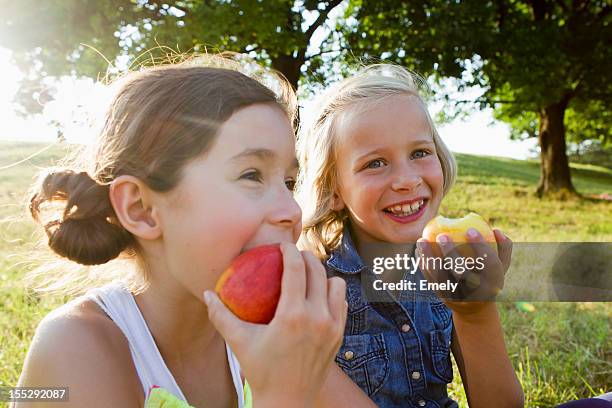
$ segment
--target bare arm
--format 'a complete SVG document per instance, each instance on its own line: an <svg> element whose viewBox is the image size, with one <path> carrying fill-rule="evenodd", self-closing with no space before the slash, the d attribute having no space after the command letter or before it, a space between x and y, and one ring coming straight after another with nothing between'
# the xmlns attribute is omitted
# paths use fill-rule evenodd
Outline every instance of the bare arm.
<svg viewBox="0 0 612 408"><path fill-rule="evenodd" d="M452 309L454 326L452 350L458 365L470 407L474 408L485 407L524 407L523 392L506 351L501 323L496 304L489 301L460 301L445 299L445 303ZM473 244L474 257L481 257L486 260L478 273L478 287L473 292L471 300L489 299L495 297L503 287L505 275L511 263L513 241L498 229L494 230L498 253L494 251L478 231L471 229L474 234L465 234L466 242ZM440 234L435 238L444 257L455 257L459 255L455 250L455 245L447 234ZM416 243L422 256L437 257L428 241L421 237ZM431 281L446 279L450 272L424 268L425 275Z"/></svg>
<svg viewBox="0 0 612 408"><path fill-rule="evenodd" d="M64 408L69 407L126 407L143 406L144 396L133 366L127 343L122 336L110 338L103 328L106 323L71 315L64 315L44 319L38 327L27 356L18 385L24 387L68 387L68 402L32 403L20 402L12 406L19 408L46 407Z"/></svg>
<svg viewBox="0 0 612 408"><path fill-rule="evenodd" d="M521 386L517 378L507 353L498 311L495 303L488 303L475 313L468 315L457 313L452 314L455 328L453 332L452 351L459 369L470 407L474 408L487 407L511 408L524 406L524 398Z"/></svg>
<svg viewBox="0 0 612 408"><path fill-rule="evenodd" d="M334 363L330 368L327 377L319 394L315 407L319 408L323 408L327 407L332 408L347 406L359 408L375 408L376 406L362 390Z"/></svg>

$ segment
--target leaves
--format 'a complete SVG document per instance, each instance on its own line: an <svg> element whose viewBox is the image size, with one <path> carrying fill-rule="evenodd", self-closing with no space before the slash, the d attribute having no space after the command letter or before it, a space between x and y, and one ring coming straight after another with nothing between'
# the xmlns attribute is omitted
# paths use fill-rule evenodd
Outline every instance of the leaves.
<svg viewBox="0 0 612 408"><path fill-rule="evenodd" d="M313 32L327 20L329 11L340 4L341 0L295 2L291 0L271 0L261 1L187 0L172 2L152 0L115 0L102 2L94 0L51 0L43 2L28 0L17 2L0 0L0 6L10 18L0 22L0 46L11 48L22 69L38 78L71 74L96 78L122 69L122 65L116 66L118 56L128 66L140 63L150 55L154 58L164 58L171 48L174 53L231 51L248 53L263 63L281 70L297 88L302 67L308 59L306 51ZM25 87L21 97L32 98ZM305 16L315 16L307 22ZM29 102L21 105L29 107Z"/></svg>
<svg viewBox="0 0 612 408"><path fill-rule="evenodd" d="M344 31L352 53L378 58L389 55L388 60L404 65L428 76L458 78L461 87L480 86L487 91L477 100L482 108L493 107L497 118L513 124L513 136L537 134L535 116L540 108L565 99L569 100L568 133L573 137L602 137L603 128L609 128L610 101L612 97L612 48L608 44L611 37L609 19L610 3L603 1L574 3L542 1L539 8L532 7L533 2L501 0L495 2L436 0L403 2L398 0L381 2L352 1L349 10L358 23Z"/></svg>

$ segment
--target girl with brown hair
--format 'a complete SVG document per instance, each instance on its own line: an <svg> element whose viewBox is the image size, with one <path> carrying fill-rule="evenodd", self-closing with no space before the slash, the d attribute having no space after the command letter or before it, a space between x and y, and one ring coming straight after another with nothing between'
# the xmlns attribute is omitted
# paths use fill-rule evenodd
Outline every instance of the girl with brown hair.
<svg viewBox="0 0 612 408"><path fill-rule="evenodd" d="M292 119L296 108L293 93L281 82L276 93L262 83L274 76L269 72L255 79L238 71L241 66L219 57L203 67L201 61L151 68L125 76L109 108L92 158L75 167L47 171L36 188L30 203L31 215L44 226L50 248L59 255L83 265L102 265L120 256L136 265L137 275L96 288L47 315L39 325L25 362L19 385L26 387L69 387L68 401L51 406L90 407L156 406L173 407L242 407L250 404L241 373L248 379L254 404L263 407L311 406L340 343L346 312L342 279L326 279L324 269L312 254L298 251L295 245L301 231L301 212L292 193L297 167ZM280 243L284 265L281 297L275 317L268 326L250 324L237 319L210 290L235 256L256 246ZM60 202L61 210L57 216L51 211Z"/></svg>

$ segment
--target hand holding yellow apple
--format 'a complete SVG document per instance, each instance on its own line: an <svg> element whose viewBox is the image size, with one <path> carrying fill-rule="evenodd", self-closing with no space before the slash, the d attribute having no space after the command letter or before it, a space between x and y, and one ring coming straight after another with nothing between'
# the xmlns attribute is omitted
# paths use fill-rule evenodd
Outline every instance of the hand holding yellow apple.
<svg viewBox="0 0 612 408"><path fill-rule="evenodd" d="M512 249L512 241L499 230L491 228L482 217L472 212L465 217L457 219L451 219L440 216L434 218L424 227L423 236L416 242L422 257L445 258L469 257L481 260L483 269L473 269L467 273L457 273L452 270L437 270L424 268L423 272L427 279L434 282L443 282L451 278L463 284L461 294L454 294L450 298L448 293L440 294L450 308L459 313L470 313L482 307L483 301L493 299L503 287L504 276L510 265ZM469 291L465 291L466 285Z"/></svg>

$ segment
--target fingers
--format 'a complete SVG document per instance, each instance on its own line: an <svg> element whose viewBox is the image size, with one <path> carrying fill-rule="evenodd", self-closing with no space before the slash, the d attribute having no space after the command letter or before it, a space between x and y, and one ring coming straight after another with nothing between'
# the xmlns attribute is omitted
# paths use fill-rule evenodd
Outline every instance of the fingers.
<svg viewBox="0 0 612 408"><path fill-rule="evenodd" d="M466 280L471 281L471 285L475 283L474 279L471 275L472 267L466 267L465 264L467 258L475 258L471 249L460 247L468 244L464 243L456 243L448 236L444 234L441 234L436 237L436 244L439 245L442 256L445 262L450 258L452 261L451 265L456 265L449 268L445 266L444 268L456 279L461 281ZM446 279L446 275L442 275L444 279Z"/></svg>
<svg viewBox="0 0 612 408"><path fill-rule="evenodd" d="M440 234L436 236L436 243L438 244L443 256L444 257L445 257L449 256L451 252L455 249L455 244L450 237L444 234Z"/></svg>
<svg viewBox="0 0 612 408"><path fill-rule="evenodd" d="M425 260L436 257L433 250L432 245L426 240L420 237L417 241L417 249L419 252L418 257ZM438 272L434 269L429 269L428 267L429 263L424 261L422 271L427 279L431 281L436 282L438 277Z"/></svg>
<svg viewBox="0 0 612 408"><path fill-rule="evenodd" d="M327 302L329 306L329 315L331 319L331 326L328 336L329 346L331 346L328 350L328 358L330 362L333 362L335 354L337 353L342 343L346 322L348 310L348 304L346 300L346 282L341 277L334 277L327 280L327 287L328 297Z"/></svg>
<svg viewBox="0 0 612 408"><path fill-rule="evenodd" d="M305 263L307 284L306 285L306 298L314 304L317 305L325 305L325 309L327 309L328 285L326 273L325 269L321 263L311 251L301 251Z"/></svg>
<svg viewBox="0 0 612 408"><path fill-rule="evenodd" d="M332 277L327 282L327 301L330 313L333 319L338 325L342 332L344 331L348 309L348 305L346 301L346 283L341 277Z"/></svg>
<svg viewBox="0 0 612 408"><path fill-rule="evenodd" d="M304 259L307 278L307 300L309 303L309 312L317 315L315 320L323 321L331 319L333 335L336 335L339 347L342 337L341 335L344 331L348 306L345 299L346 295L346 282L340 277L327 278L325 269L317 257L309 251L302 251L302 255Z"/></svg>
<svg viewBox="0 0 612 408"><path fill-rule="evenodd" d="M513 244L512 240L508 237L499 229L494 229L494 232L496 239L498 247L499 257L507 272L510 265L512 252Z"/></svg>
<svg viewBox="0 0 612 408"><path fill-rule="evenodd" d="M427 240L423 238L419 238L416 243L417 247L416 251L415 251L417 256L420 257L428 257L433 256L433 251L430 244Z"/></svg>
<svg viewBox="0 0 612 408"><path fill-rule="evenodd" d="M492 296L496 296L500 292L503 287L505 271L501 253L499 253L499 243L498 246L498 253L495 253L492 247L477 230L471 228L466 235L471 244L478 244L473 246L478 246L478 253L482 256L487 257L486 266L486 274L483 274L484 280L482 283L484 287L483 291L488 291ZM500 237L494 232L496 240ZM507 257L507 253L502 256ZM487 299L491 296L487 295Z"/></svg>
<svg viewBox="0 0 612 408"><path fill-rule="evenodd" d="M295 245L288 243L282 243L280 247L283 257L283 273L281 285L281 293L278 306L278 311L289 310L297 305L302 306L306 296L306 277L304 261L302 255Z"/></svg>
<svg viewBox="0 0 612 408"><path fill-rule="evenodd" d="M491 242L487 242L481 233L477 230L473 228L469 228L466 234L466 238L470 244L474 244L471 246L476 249L476 256L480 255L484 255L490 259L494 259L497 255L491 245Z"/></svg>
<svg viewBox="0 0 612 408"><path fill-rule="evenodd" d="M204 291L204 301L207 306L209 319L229 344L242 341L247 328L255 325L241 320L237 317L228 309L214 292L210 291Z"/></svg>

